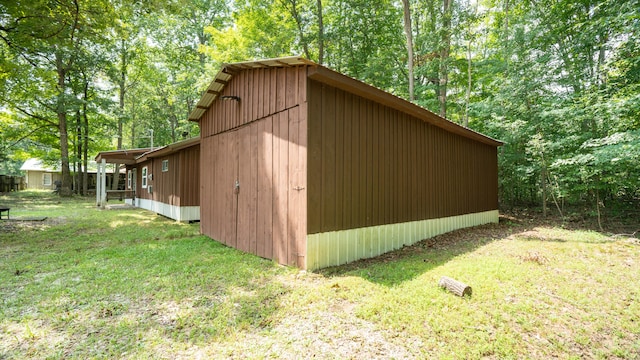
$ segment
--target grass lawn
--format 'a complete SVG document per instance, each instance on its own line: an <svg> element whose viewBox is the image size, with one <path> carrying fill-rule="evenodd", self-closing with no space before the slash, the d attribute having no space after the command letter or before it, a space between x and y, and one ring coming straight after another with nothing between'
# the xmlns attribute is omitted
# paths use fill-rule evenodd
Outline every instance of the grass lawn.
<svg viewBox="0 0 640 360"><path fill-rule="evenodd" d="M97 210L92 199L62 199L46 193L26 192L0 196L0 205L11 205L11 218L48 216L43 222L0 221L0 359L91 358L291 358L460 358L603 358L640 359L640 242L636 237L616 236L583 229L568 229L554 222L519 216L501 219L500 223L449 233L384 256L314 273L306 273L230 249L200 234L198 224L181 224L142 210ZM436 286L439 278L446 275L464 282L474 288L472 297L459 298Z"/></svg>

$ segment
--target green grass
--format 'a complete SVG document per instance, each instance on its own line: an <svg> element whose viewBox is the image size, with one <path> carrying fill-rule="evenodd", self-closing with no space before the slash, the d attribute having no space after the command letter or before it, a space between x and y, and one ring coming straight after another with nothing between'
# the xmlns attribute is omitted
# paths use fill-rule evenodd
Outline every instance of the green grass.
<svg viewBox="0 0 640 360"><path fill-rule="evenodd" d="M552 223L525 224L515 221L454 232L375 259L309 274L233 250L199 234L199 224L181 224L142 210L98 210L91 199L63 199L44 193L25 192L0 196L0 204L12 206L12 217L48 216L44 223L0 222L0 359L42 358L311 358L487 358L640 358L640 246L637 239L609 236L589 230L566 230ZM436 286L443 274L461 280L474 288L472 297L459 298Z"/></svg>

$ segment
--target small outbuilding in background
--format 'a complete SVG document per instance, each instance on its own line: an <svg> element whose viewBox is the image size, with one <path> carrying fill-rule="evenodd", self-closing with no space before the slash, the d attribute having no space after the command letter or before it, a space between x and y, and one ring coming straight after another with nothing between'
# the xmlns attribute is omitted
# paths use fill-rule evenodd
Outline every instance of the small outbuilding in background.
<svg viewBox="0 0 640 360"><path fill-rule="evenodd" d="M170 218L184 222L200 220L200 138L196 137L153 149L140 149L118 150L100 152L96 157L96 161L100 164L100 168L105 169L106 163L121 164L126 167L124 190L107 190L107 186L99 186L96 196L97 206L104 207L109 197L116 195L124 199L126 204L149 210ZM99 180L100 185L105 181Z"/></svg>
<svg viewBox="0 0 640 360"><path fill-rule="evenodd" d="M300 57L274 59L228 64L218 73L190 116L190 120L199 122L201 133L201 232L228 245L281 263L311 270L375 256L448 231L498 221L497 147L503 143L442 118L414 104Z"/></svg>

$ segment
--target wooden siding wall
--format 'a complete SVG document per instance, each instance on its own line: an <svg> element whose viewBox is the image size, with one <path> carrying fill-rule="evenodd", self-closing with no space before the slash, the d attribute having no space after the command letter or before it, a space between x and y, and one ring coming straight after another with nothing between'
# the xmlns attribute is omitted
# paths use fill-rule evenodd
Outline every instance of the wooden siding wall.
<svg viewBox="0 0 640 360"><path fill-rule="evenodd" d="M301 66L284 68L262 68L242 71L236 74L226 86L223 91L206 112L200 121L201 139L227 131L280 112L306 102L306 82L307 66ZM221 96L240 96L240 101L220 99Z"/></svg>
<svg viewBox="0 0 640 360"><path fill-rule="evenodd" d="M309 234L445 217L497 209L497 148L453 134L397 111L316 81L309 81L309 94L308 230Z"/></svg>
<svg viewBox="0 0 640 360"><path fill-rule="evenodd" d="M180 206L198 206L200 202L199 190L200 174L200 150L199 146L192 146L171 154L169 154L163 157L153 158L137 164L136 197L160 202L171 205ZM148 166L148 174L152 174L152 179L147 182L148 186L153 186L153 192L149 193L148 188L142 189L142 168ZM162 160L169 160L168 171L162 173Z"/></svg>
<svg viewBox="0 0 640 360"><path fill-rule="evenodd" d="M180 150L176 155L176 157L180 179L178 192L180 195L180 206L198 206L200 203L200 147L199 144ZM170 160L169 165L169 171L172 165Z"/></svg>
<svg viewBox="0 0 640 360"><path fill-rule="evenodd" d="M306 170L307 154L306 149L307 135L306 67L247 70L234 75L222 94L241 96L241 102L217 99L200 120L201 135L201 232L222 243L259 256L272 259L282 264L304 267L306 263ZM235 190L235 181L239 182L239 192Z"/></svg>

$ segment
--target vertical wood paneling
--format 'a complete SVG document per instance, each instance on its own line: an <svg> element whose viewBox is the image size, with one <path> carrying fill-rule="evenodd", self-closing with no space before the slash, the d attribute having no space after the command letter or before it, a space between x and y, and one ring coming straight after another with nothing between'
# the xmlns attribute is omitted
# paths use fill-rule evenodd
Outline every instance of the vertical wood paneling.
<svg viewBox="0 0 640 360"><path fill-rule="evenodd" d="M260 74L258 70L261 69L257 69L250 72L249 73L252 79L253 86L251 88L251 92L252 92L250 100L251 102L251 121L255 120L260 118L259 107L259 102L261 98L260 79Z"/></svg>
<svg viewBox="0 0 640 360"><path fill-rule="evenodd" d="M496 209L496 201L492 199L497 190L497 180L495 148L455 135L410 116L364 99L311 81L309 85L309 112L308 233L315 233L453 216ZM385 234L374 232L365 236L366 240L359 245L363 253L375 252ZM419 228L411 228L407 238L419 236ZM349 251L337 245L336 251Z"/></svg>
<svg viewBox="0 0 640 360"><path fill-rule="evenodd" d="M360 200L359 185L359 175L360 165L358 161L360 157L360 147L359 98L355 96L351 96L352 106L350 106L351 114L351 156L349 161L351 173L351 182L348 186L351 195L350 210L346 210L345 213L350 213L350 223L357 227L360 217L358 211L360 208L359 204Z"/></svg>
<svg viewBox="0 0 640 360"><path fill-rule="evenodd" d="M298 104L302 105L303 104L307 103L307 88L308 84L307 79L307 73L308 67L299 67L295 69L297 69L298 75L298 90L297 94L298 98Z"/></svg>
<svg viewBox="0 0 640 360"><path fill-rule="evenodd" d="M249 147L250 157L248 167L249 165L250 186L249 200L251 204L251 208L249 210L249 252L257 255L257 211L258 205L257 201L258 197L258 143L258 123L253 123L249 124L250 130L250 138ZM240 167L245 166L241 162Z"/></svg>
<svg viewBox="0 0 640 360"><path fill-rule="evenodd" d="M296 192L294 202L295 206L293 210L290 208L289 212L291 217L296 219L296 223L294 229L294 234L296 243L297 255L297 267L306 268L307 240L307 228L306 224L307 214L307 198L308 192L307 179L308 151L307 153L308 115L308 102L301 102L298 114L298 148L297 169L295 181L300 190Z"/></svg>
<svg viewBox="0 0 640 360"><path fill-rule="evenodd" d="M258 137L257 141L259 161L258 162L258 193L257 222L258 226L257 233L257 255L271 259L273 252L273 187L275 176L273 169L273 117L270 116L262 121L258 122Z"/></svg>
<svg viewBox="0 0 640 360"><path fill-rule="evenodd" d="M367 121L366 101L364 99L360 99L359 104L358 128L359 136L359 156L356 163L359 168L356 184L359 197L356 210L358 218L355 227L363 227L367 226L367 213L366 209L367 203L367 190L366 186L367 170L366 160L367 152L367 133L366 129Z"/></svg>
<svg viewBox="0 0 640 360"><path fill-rule="evenodd" d="M335 204L334 217L335 229L341 229L343 225L344 209L341 199L344 199L344 176L338 176L344 168L344 149L345 145L344 140L344 112L345 108L344 99L344 92L337 90L335 95L336 99L335 106L335 126L334 130L335 136L335 163L332 167L336 170L332 172L335 183Z"/></svg>
<svg viewBox="0 0 640 360"><path fill-rule="evenodd" d="M321 176L322 170L322 120L321 116L322 94L320 84L316 82L310 82L309 85L313 95L310 99L309 103L308 120L308 131L307 135L308 141L308 163L307 180L308 196L307 198L308 204L307 225L309 230L317 232L322 228L321 224L322 182Z"/></svg>
<svg viewBox="0 0 640 360"><path fill-rule="evenodd" d="M241 89L239 92L241 97L241 118L240 123L246 123L250 121L250 115L248 109L247 102L249 98L249 94L250 90L249 81L247 74L247 72L240 72L234 77L233 81L238 82Z"/></svg>
<svg viewBox="0 0 640 360"><path fill-rule="evenodd" d="M274 186L274 234L273 238L274 252L274 258L281 263L288 263L288 218L289 214L287 213L288 203L287 185L289 172L288 155L288 114L286 111L277 114L273 124L274 130L273 150L274 152L274 174L278 175L274 177L275 181Z"/></svg>
<svg viewBox="0 0 640 360"><path fill-rule="evenodd" d="M366 137L366 157L364 158L366 170L365 177L366 185L365 196L366 200L365 205L366 220L365 225L368 226L375 224L373 217L374 208L373 203L374 194L373 193L373 146L374 148L373 139L373 134L374 126L372 126L372 116L373 110L371 101L365 101L365 108L366 114L362 120L363 120Z"/></svg>
<svg viewBox="0 0 640 360"><path fill-rule="evenodd" d="M269 69L270 86L269 89L270 96L269 107L269 114L271 115L277 112L277 79L278 69Z"/></svg>
<svg viewBox="0 0 640 360"><path fill-rule="evenodd" d="M383 141L383 154L384 174L383 189L393 189L391 182L392 177L391 166L392 161L391 160L390 133L390 109L386 108L383 108L385 112L383 119L383 126L382 131ZM391 223L391 191L383 191L383 203L384 213L383 222L387 224Z"/></svg>
<svg viewBox="0 0 640 360"><path fill-rule="evenodd" d="M251 213L255 211L255 203L252 203L251 198L252 187L256 184L252 184L251 173L251 131L248 125L237 130L238 142L238 179L240 186L239 190L236 196L238 204L237 233L237 248L246 252L250 252L250 238L251 228L256 225L251 223Z"/></svg>
<svg viewBox="0 0 640 360"><path fill-rule="evenodd" d="M420 202L419 179L419 175L420 161L418 157L418 150L420 146L418 141L418 137L420 128L418 120L411 118L411 155L412 159L411 164L411 173L412 193L411 195L413 212L412 215L412 220L420 220L420 215L419 200Z"/></svg>
<svg viewBox="0 0 640 360"><path fill-rule="evenodd" d="M321 214L322 228L331 231L336 229L336 169L335 165L336 157L336 137L335 122L336 113L335 88L328 86L322 86L322 135L322 166L320 174L322 181L322 201Z"/></svg>
<svg viewBox="0 0 640 360"><path fill-rule="evenodd" d="M300 236L305 236L299 230L303 225L307 218L300 216L301 207L304 205L305 187L304 175L301 173L307 158L300 158L300 140L307 135L301 133L301 120L299 107L293 107L288 112L288 124L289 128L288 141L288 150L289 178L287 184L288 206L287 210L288 218L288 259L287 264L298 267L299 259L301 264L305 253L302 253Z"/></svg>
<svg viewBox="0 0 640 360"><path fill-rule="evenodd" d="M223 144L223 149L227 149L230 155L224 158L225 167L227 170L223 172L223 178L228 181L222 185L225 199L226 207L229 214L230 220L224 223L226 229L225 234L226 243L233 247L237 247L237 216L238 212L237 205L237 196L235 192L235 182L238 178L238 141L236 132L232 132L226 134Z"/></svg>
<svg viewBox="0 0 640 360"><path fill-rule="evenodd" d="M296 68L286 68L286 89L285 104L286 108L290 108L298 103L297 95L298 93L298 79L297 72Z"/></svg>
<svg viewBox="0 0 640 360"><path fill-rule="evenodd" d="M262 119L266 114L264 108L265 100L267 96L267 91L265 85L265 69L260 68L256 70L258 76L258 80L257 89L259 94L256 98L257 110L257 114L256 119Z"/></svg>
<svg viewBox="0 0 640 360"><path fill-rule="evenodd" d="M371 128L371 167L372 165L371 174L372 191L371 195L372 199L371 205L372 211L372 223L379 223L380 219L380 189L379 185L380 181L380 169L382 164L379 155L379 135L380 128L379 113L379 109L377 104L371 102L371 123L369 127Z"/></svg>
<svg viewBox="0 0 640 360"><path fill-rule="evenodd" d="M342 224L351 224L352 215L350 211L353 193L352 188L353 163L354 137L352 133L353 120L352 119L353 106L345 106L342 120L343 124L343 155L342 153L343 163L342 170L339 170L343 177L342 187L343 195L343 200L340 204L342 207ZM350 105L353 101L351 95L347 93L345 96L345 103Z"/></svg>
<svg viewBox="0 0 640 360"><path fill-rule="evenodd" d="M278 69L276 77L277 85L277 99L276 103L277 111L279 111L286 108L287 87L287 83L286 70Z"/></svg>
<svg viewBox="0 0 640 360"><path fill-rule="evenodd" d="M392 178L390 190L392 206L391 207L392 212L391 223L396 223L400 221L399 212L399 193L400 189L399 164L399 156L398 125L397 112L391 112L390 117L391 150L391 155L393 160L391 163L391 176Z"/></svg>

